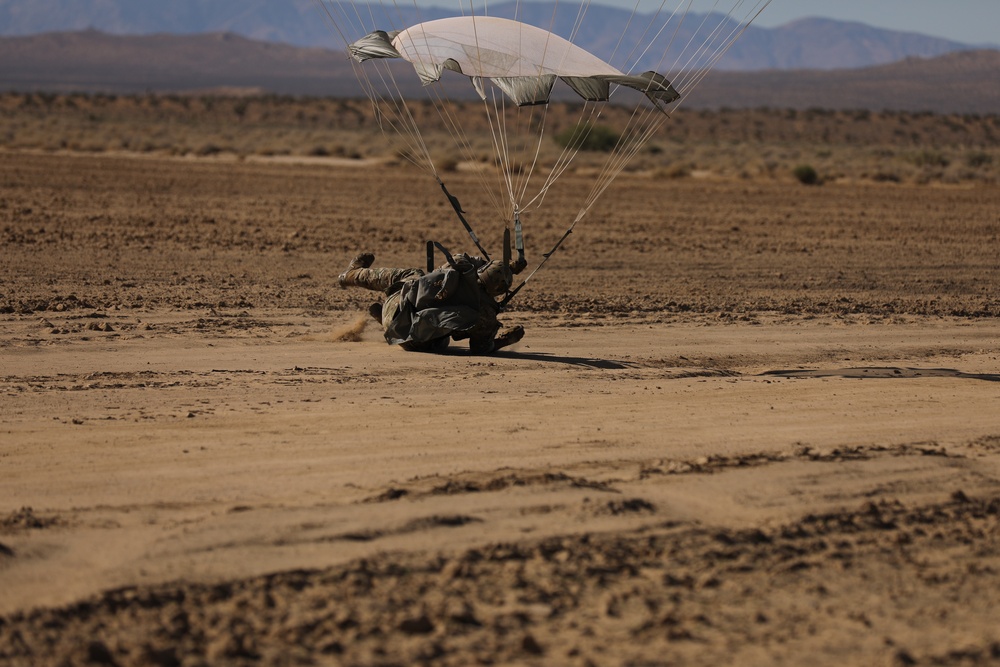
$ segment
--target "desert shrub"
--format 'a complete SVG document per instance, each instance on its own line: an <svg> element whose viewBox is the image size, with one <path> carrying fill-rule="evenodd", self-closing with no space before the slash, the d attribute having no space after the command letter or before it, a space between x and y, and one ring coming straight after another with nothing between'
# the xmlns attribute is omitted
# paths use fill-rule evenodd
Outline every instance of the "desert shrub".
<svg viewBox="0 0 1000 667"><path fill-rule="evenodd" d="M555 135L554 140L564 148L572 148L587 151L611 152L619 141L620 136L609 128L599 125L595 126L588 123L581 123L564 130Z"/></svg>
<svg viewBox="0 0 1000 667"><path fill-rule="evenodd" d="M525 172L526 166L522 163L517 161L513 161L505 165L501 164L500 167L505 170L508 175L513 176L519 176Z"/></svg>
<svg viewBox="0 0 1000 667"><path fill-rule="evenodd" d="M799 182L805 185L815 185L819 184L819 176L816 170L811 165L798 165L793 170L793 175Z"/></svg>
<svg viewBox="0 0 1000 667"><path fill-rule="evenodd" d="M871 176L871 179L876 182L885 182L898 183L902 181L898 174L891 172L877 172Z"/></svg>
<svg viewBox="0 0 1000 667"><path fill-rule="evenodd" d="M966 165L972 168L979 168L989 166L993 162L991 154L981 151L975 151L970 153L966 157Z"/></svg>
<svg viewBox="0 0 1000 667"><path fill-rule="evenodd" d="M309 150L307 154L312 157L327 157L331 154L329 150L324 146L318 145L320 146L315 146Z"/></svg>
<svg viewBox="0 0 1000 667"><path fill-rule="evenodd" d="M212 143L207 143L198 147L194 152L197 156L207 156L216 155L222 152L222 148Z"/></svg>
<svg viewBox="0 0 1000 667"><path fill-rule="evenodd" d="M920 167L946 167L950 164L950 160L942 153L935 151L926 149L914 154L910 159L916 165Z"/></svg>
<svg viewBox="0 0 1000 667"><path fill-rule="evenodd" d="M445 172L454 172L457 170L459 161L453 157L445 157L437 161L437 166L440 171Z"/></svg>
<svg viewBox="0 0 1000 667"><path fill-rule="evenodd" d="M953 132L968 132L968 129L965 125L950 118L944 118L942 121L946 128L947 128Z"/></svg>
<svg viewBox="0 0 1000 667"><path fill-rule="evenodd" d="M676 163L671 165L659 168L653 173L656 178L673 180L685 178L691 175L691 169L689 165L681 163Z"/></svg>

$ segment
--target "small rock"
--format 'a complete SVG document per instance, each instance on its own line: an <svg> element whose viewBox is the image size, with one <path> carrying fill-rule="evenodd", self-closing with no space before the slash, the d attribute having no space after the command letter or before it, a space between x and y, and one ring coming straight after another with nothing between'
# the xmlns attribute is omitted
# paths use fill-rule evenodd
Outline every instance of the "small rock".
<svg viewBox="0 0 1000 667"><path fill-rule="evenodd" d="M431 633L434 629L434 623L425 615L421 615L420 617L407 619L400 624L399 629L406 634L426 634Z"/></svg>
<svg viewBox="0 0 1000 667"><path fill-rule="evenodd" d="M533 636L530 634L525 634L522 640L521 645L522 650L533 655L541 655L544 653L544 649Z"/></svg>
<svg viewBox="0 0 1000 667"><path fill-rule="evenodd" d="M117 664L111 651L103 641L95 640L89 643L86 650L87 656L87 662L94 664L107 665L115 665Z"/></svg>

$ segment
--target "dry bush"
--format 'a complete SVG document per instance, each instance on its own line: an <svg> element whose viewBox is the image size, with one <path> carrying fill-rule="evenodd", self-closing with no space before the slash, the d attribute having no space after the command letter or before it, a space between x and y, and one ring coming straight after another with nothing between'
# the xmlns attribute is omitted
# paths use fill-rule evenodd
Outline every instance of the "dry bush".
<svg viewBox="0 0 1000 667"><path fill-rule="evenodd" d="M797 165L792 171L793 174L797 181L805 185L816 185L820 184L820 179L817 171L810 165Z"/></svg>
<svg viewBox="0 0 1000 667"><path fill-rule="evenodd" d="M809 164L829 182L841 178L920 183L996 182L1000 165L1000 116L895 112L797 111L765 109L681 110L674 112L659 135L627 166L630 172L644 172L659 178L683 177L686 165L698 165L698 171L724 178L782 179L800 164ZM0 93L0 148L97 152L118 150L175 155L290 155L351 158L400 156L420 162L420 157L387 141L374 117L369 100L300 99L285 96L159 95L117 96L113 95ZM457 148L447 127L430 103L418 102L411 106L431 155L440 156L442 171L458 167ZM461 149L466 158L496 165L488 122L475 105L459 103L452 114L460 117L469 144ZM538 164L553 165L562 150L554 136L577 126L581 105L556 103L548 107ZM627 126L630 110L608 106L602 111L601 124L612 130ZM571 166L584 174L603 166L607 154L579 152ZM517 110L510 110L510 122L518 121Z"/></svg>
<svg viewBox="0 0 1000 667"><path fill-rule="evenodd" d="M692 166L688 164L680 163L675 163L668 166L662 167L653 172L655 177L663 179L674 180L684 178L691 176Z"/></svg>

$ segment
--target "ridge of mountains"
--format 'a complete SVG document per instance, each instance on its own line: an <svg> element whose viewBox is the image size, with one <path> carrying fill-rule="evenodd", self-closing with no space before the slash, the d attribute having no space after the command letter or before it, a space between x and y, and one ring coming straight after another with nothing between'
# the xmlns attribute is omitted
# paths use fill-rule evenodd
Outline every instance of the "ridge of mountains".
<svg viewBox="0 0 1000 667"><path fill-rule="evenodd" d="M119 36L91 30L16 37L0 37L0 91L93 92L112 93L273 94L355 98L364 96L349 59L343 52L258 41L229 33L174 35ZM686 108L724 108L855 109L995 114L1000 107L1000 88L995 85L996 72L1000 71L1000 50L959 51L932 58L910 58L891 64L857 69L821 70L714 71L706 77L683 103ZM404 95L422 96L421 85L408 62L394 61ZM449 95L473 99L473 88L462 76L451 77ZM560 97L558 85L553 99L579 100L564 86Z"/></svg>
<svg viewBox="0 0 1000 667"><path fill-rule="evenodd" d="M127 0L0 0L0 37L28 36L42 33L93 30L116 35L230 33L260 41L339 50L343 47L317 0L171 0L167 2L139 2ZM876 28L858 23L808 17L773 29L751 25L715 67L720 71L744 71L774 69L806 69L831 70L887 64L911 57L928 58L981 47L925 35ZM574 41L606 60L619 37L637 40L648 26L664 21L652 15L641 15L630 23L630 10L590 3ZM508 2L490 4L490 15L512 18L545 27L567 37L582 6L572 2ZM455 12L439 7L420 8L371 3L367 30L412 24L451 15ZM693 15L682 25L675 41L681 45L697 33L703 17ZM711 15L705 25L729 26L723 15ZM326 4L335 15L342 3L327 0Z"/></svg>

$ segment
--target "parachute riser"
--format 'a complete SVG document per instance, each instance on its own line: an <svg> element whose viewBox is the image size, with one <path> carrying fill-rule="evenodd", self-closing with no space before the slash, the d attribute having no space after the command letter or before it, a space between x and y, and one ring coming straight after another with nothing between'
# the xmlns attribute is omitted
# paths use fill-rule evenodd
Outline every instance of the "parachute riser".
<svg viewBox="0 0 1000 667"><path fill-rule="evenodd" d="M482 257L487 261L490 261L490 257L481 244L476 234L466 219L459 200L450 193L443 182L440 177L436 177L438 183L462 224L480 252Z"/></svg>
<svg viewBox="0 0 1000 667"><path fill-rule="evenodd" d="M522 264L526 264L522 225L520 218L519 211L514 211L514 229L515 245L518 255L518 262Z"/></svg>
<svg viewBox="0 0 1000 667"><path fill-rule="evenodd" d="M499 309L503 310L507 305L527 283L545 264L558 249L573 231L575 226L585 215L587 211L583 209L577 215L574 221L549 251L543 254L543 259L535 269L515 288L509 292L499 304Z"/></svg>

